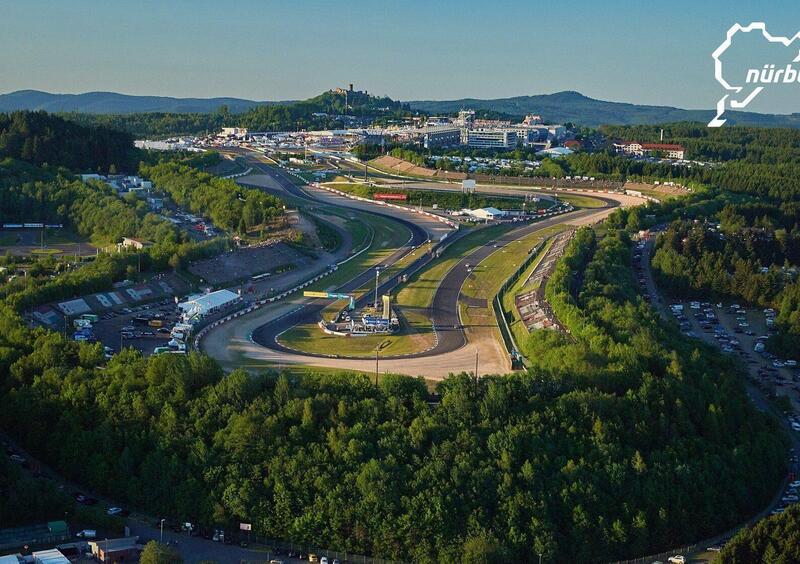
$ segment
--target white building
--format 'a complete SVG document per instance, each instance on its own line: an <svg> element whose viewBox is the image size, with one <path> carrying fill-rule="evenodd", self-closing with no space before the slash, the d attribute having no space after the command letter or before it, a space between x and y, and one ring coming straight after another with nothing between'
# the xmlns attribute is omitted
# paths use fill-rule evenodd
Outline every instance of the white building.
<svg viewBox="0 0 800 564"><path fill-rule="evenodd" d="M448 125L444 126L429 126L423 129L423 144L425 148L446 147L457 146L461 143L462 132L460 128Z"/></svg>
<svg viewBox="0 0 800 564"><path fill-rule="evenodd" d="M466 145L473 148L486 149L512 149L516 147L519 139L517 130L510 128L478 128L474 129L463 129L462 144Z"/></svg>
<svg viewBox="0 0 800 564"><path fill-rule="evenodd" d="M228 138L231 137L240 138L244 138L248 135L248 131L246 128L230 127L223 127L221 131L218 135L218 137L224 137Z"/></svg>
<svg viewBox="0 0 800 564"><path fill-rule="evenodd" d="M211 293L189 296L187 300L178 304L178 308L182 310L182 319L187 322L198 320L210 314L217 312L241 299L238 294L229 290L223 289Z"/></svg>
<svg viewBox="0 0 800 564"><path fill-rule="evenodd" d="M70 561L57 549L48 549L50 550L37 551L32 553L34 564L70 564Z"/></svg>
<svg viewBox="0 0 800 564"><path fill-rule="evenodd" d="M684 159L685 151L683 146L676 144L654 143L642 143L634 141L625 141L627 142L615 143L614 147L617 153L634 156L642 156L646 154L655 153L661 154L667 158L680 160Z"/></svg>
<svg viewBox="0 0 800 564"><path fill-rule="evenodd" d="M537 142L555 141L559 141L565 137L567 131L565 126L561 125L549 125L530 123L523 123L515 127L519 130L520 138L527 146Z"/></svg>
<svg viewBox="0 0 800 564"><path fill-rule="evenodd" d="M547 156L556 158L570 155L574 153L574 151L566 147L553 147L551 148L545 149L537 152L536 155L539 156Z"/></svg>
<svg viewBox="0 0 800 564"><path fill-rule="evenodd" d="M507 214L503 211L493 207L488 207L469 211L470 216L478 219L487 220L495 220L500 219Z"/></svg>

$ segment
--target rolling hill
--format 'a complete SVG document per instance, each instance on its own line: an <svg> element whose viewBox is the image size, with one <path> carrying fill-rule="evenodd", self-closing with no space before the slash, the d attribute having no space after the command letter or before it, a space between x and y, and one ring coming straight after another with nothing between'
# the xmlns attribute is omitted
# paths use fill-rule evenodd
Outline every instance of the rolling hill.
<svg viewBox="0 0 800 564"><path fill-rule="evenodd" d="M666 106L641 105L592 99L575 91L564 91L551 94L524 96L496 99L479 99L469 98L446 101L411 101L408 105L413 109L435 114L453 113L461 109L490 110L516 116L523 116L528 113L541 114L547 121L561 123L570 122L587 126L596 126L604 124L649 124L686 121L708 122L714 115L713 110L689 110ZM800 114L783 115L763 114L747 112L726 112L730 124L777 127L800 127Z"/></svg>
<svg viewBox="0 0 800 564"><path fill-rule="evenodd" d="M558 93L494 99L423 100L407 102L407 108L433 114L449 114L464 108L489 110L520 117L530 113L540 114L549 122L570 122L587 126L596 126L604 124L650 124L685 121L708 122L713 116L713 110L689 110L667 106L642 105L593 99L574 91L563 91ZM55 94L33 90L23 90L0 95L0 112L19 110L44 110L50 112L70 112L92 114L126 114L160 112L175 114L197 114L212 113L225 104L231 113L241 113L257 107L289 104L293 101L258 101L236 98L177 98L157 96L138 96L107 92L92 92L81 94ZM800 127L800 114L781 115L744 112L727 112L729 124L772 127ZM382 105L392 107L397 103L387 98L376 98ZM306 101L312 104L318 102L319 96Z"/></svg>
<svg viewBox="0 0 800 564"><path fill-rule="evenodd" d="M188 113L210 113L225 105L235 114L260 105L271 105L277 102L260 102L236 98L221 97L217 98L178 98L158 96L142 96L128 95L110 92L91 92L79 94L56 94L33 90L23 90L0 95L0 111L5 112L19 110L42 110L53 113L68 112L103 114L123 114L149 112Z"/></svg>

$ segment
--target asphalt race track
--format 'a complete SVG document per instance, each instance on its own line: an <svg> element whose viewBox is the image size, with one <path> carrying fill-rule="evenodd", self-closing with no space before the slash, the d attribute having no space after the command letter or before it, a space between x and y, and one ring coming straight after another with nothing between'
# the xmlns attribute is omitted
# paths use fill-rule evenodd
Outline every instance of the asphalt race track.
<svg viewBox="0 0 800 564"><path fill-rule="evenodd" d="M583 221L592 221L599 211L607 214L611 209L624 204L626 196L606 195L592 193L590 197L605 201L606 208L580 210L526 224L508 231L463 257L446 273L436 290L430 312L430 317L437 335L436 346L423 352L399 356L381 356L386 366L393 367L397 362L419 372L422 363L463 364L470 355L474 356L459 318L459 298L461 289L469 275L467 264L474 266L509 243L537 231L563 223L579 224ZM374 357L336 357L297 352L280 344L277 340L279 336L292 327L302 324L316 323L328 301L314 300L280 314L267 317L260 313L261 323L244 320L230 322L244 324L231 344L238 351L245 351L245 358L259 358L278 363L360 367ZM315 197L310 190L306 190L292 182L282 170L267 166L251 153L243 153L250 166L273 179L286 193L316 205L337 205L363 211L364 207L342 197L334 203ZM369 213L386 216L405 225L411 233L409 241L386 260L383 265L390 265L428 239L429 235L422 227L404 219L383 212L376 206L369 206ZM369 284L374 278L374 269L370 268L338 288L343 293L350 292ZM403 271L410 276L429 262L430 256L426 255L419 258ZM396 276L380 285L379 292L388 293L398 282ZM359 306L370 299L370 293L359 300ZM246 340L242 331L251 326ZM453 234L451 241L459 238L460 234ZM220 342L213 346L220 352Z"/></svg>

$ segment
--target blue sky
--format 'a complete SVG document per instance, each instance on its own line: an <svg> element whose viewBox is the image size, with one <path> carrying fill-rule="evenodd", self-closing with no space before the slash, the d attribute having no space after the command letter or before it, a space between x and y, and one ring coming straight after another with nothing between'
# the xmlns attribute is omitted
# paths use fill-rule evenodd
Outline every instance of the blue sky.
<svg viewBox="0 0 800 564"><path fill-rule="evenodd" d="M207 97L228 96L270 100L306 98L332 87L354 83L358 88L404 100L501 97L574 90L599 99L711 109L721 92L713 78L711 54L733 22L765 21L774 34L792 35L800 29L800 2L773 2L768 6L742 1L605 2L563 1L391 1L241 0L224 2L200 0L0 1L0 93L27 88L70 93L105 90L134 94ZM800 99L796 88L754 101L753 110L784 113L800 111Z"/></svg>

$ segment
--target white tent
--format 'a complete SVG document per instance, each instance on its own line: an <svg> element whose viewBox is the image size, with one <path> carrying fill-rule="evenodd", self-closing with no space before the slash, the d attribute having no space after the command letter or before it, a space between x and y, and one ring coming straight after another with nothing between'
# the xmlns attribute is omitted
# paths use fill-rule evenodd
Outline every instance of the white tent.
<svg viewBox="0 0 800 564"><path fill-rule="evenodd" d="M219 310L223 307L232 303L240 299L238 294L229 290L224 289L206 294L190 296L186 301L178 304L178 306L183 312L183 316L185 320L197 319Z"/></svg>

